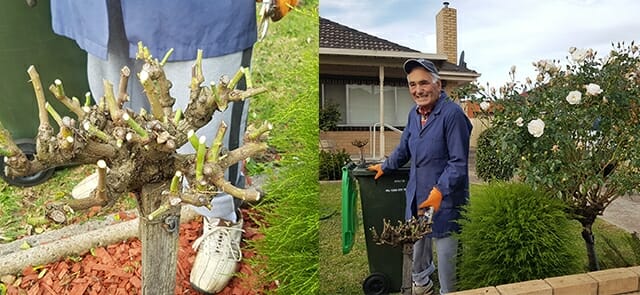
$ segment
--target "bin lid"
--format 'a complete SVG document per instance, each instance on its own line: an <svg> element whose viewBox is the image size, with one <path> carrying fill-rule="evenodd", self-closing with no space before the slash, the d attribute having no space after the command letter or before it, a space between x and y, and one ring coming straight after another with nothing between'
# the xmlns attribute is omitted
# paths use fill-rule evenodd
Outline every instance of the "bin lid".
<svg viewBox="0 0 640 295"><path fill-rule="evenodd" d="M353 175L358 177L367 176L375 176L376 172L368 170L367 168L363 167L358 167L354 169L353 170Z"/></svg>
<svg viewBox="0 0 640 295"><path fill-rule="evenodd" d="M352 172L353 176L360 177L364 177L375 176L376 172L368 170L366 167L370 165L373 165L378 163L371 163L364 167L356 167ZM406 162L408 163L404 165L395 171L393 171L385 172L385 174L399 173L406 174L410 169L410 162Z"/></svg>

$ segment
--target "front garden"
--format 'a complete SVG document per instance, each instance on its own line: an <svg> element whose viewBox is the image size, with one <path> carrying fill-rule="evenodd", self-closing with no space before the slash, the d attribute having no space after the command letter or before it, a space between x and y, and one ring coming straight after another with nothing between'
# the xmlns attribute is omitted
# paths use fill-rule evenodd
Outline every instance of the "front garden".
<svg viewBox="0 0 640 295"><path fill-rule="evenodd" d="M462 89L456 96L476 103L480 106L477 117L484 118L491 127L479 138L477 153L477 175L486 180L486 184L472 186L470 204L465 209L461 238L462 246L459 268L461 290L640 264L640 241L637 236L616 228L599 218L610 204L620 197L636 193L640 178L640 141L636 140L640 132L640 50L636 44L612 43L612 50L601 56L589 49L570 48L566 61L544 60L533 62L539 74L532 78L519 78L514 67L510 72L510 82L499 88L475 85ZM337 230L334 226L339 187L333 184L322 184L321 210L329 216L321 225L321 264L322 294L345 294L359 289L359 283L367 275L366 256L356 250L344 257L339 253ZM342 273L333 266L347 263L355 267Z"/></svg>

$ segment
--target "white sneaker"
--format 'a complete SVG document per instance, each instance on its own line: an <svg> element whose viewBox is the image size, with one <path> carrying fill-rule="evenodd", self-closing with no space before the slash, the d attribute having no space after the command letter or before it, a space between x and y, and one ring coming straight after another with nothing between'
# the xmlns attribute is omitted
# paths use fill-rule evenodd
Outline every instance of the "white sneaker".
<svg viewBox="0 0 640 295"><path fill-rule="evenodd" d="M237 224L223 219L213 218L209 219L204 217L204 227L202 236L195 240L192 246L197 253L190 275L190 282L192 287L198 291L207 294L214 294L222 290L228 283L237 269L238 263L242 258L240 246L240 242L243 230L243 222L241 217Z"/></svg>
<svg viewBox="0 0 640 295"><path fill-rule="evenodd" d="M430 280L427 284L423 286L419 286L414 283L414 284L412 287L412 295L433 295L433 282Z"/></svg>

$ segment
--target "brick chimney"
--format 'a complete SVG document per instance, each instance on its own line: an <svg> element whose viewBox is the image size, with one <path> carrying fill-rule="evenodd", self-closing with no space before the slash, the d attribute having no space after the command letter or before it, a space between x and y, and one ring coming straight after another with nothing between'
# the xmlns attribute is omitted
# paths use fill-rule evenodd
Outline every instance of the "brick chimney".
<svg viewBox="0 0 640 295"><path fill-rule="evenodd" d="M448 61L454 64L457 64L458 53L457 50L457 10L449 7L449 2L443 2L444 7L440 10L436 16L436 22L437 54L445 54Z"/></svg>

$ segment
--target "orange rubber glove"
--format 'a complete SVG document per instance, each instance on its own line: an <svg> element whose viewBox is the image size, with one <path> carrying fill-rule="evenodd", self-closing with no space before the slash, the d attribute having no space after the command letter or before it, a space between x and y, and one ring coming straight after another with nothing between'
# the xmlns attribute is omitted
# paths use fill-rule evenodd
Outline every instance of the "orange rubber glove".
<svg viewBox="0 0 640 295"><path fill-rule="evenodd" d="M371 171L376 172L376 175L374 176L374 180L376 180L384 174L383 170L382 169L382 165L380 164L375 164L377 165L372 165L367 167L368 170Z"/></svg>
<svg viewBox="0 0 640 295"><path fill-rule="evenodd" d="M429 207L433 207L434 211L434 213L438 211L439 210L442 199L442 193L436 188L438 187L433 187L426 201L422 202L418 207L419 210L424 209Z"/></svg>
<svg viewBox="0 0 640 295"><path fill-rule="evenodd" d="M271 18L274 22L278 21L283 18L286 14L290 12L292 8L297 6L298 2L298 0L273 0L275 3L275 11Z"/></svg>

